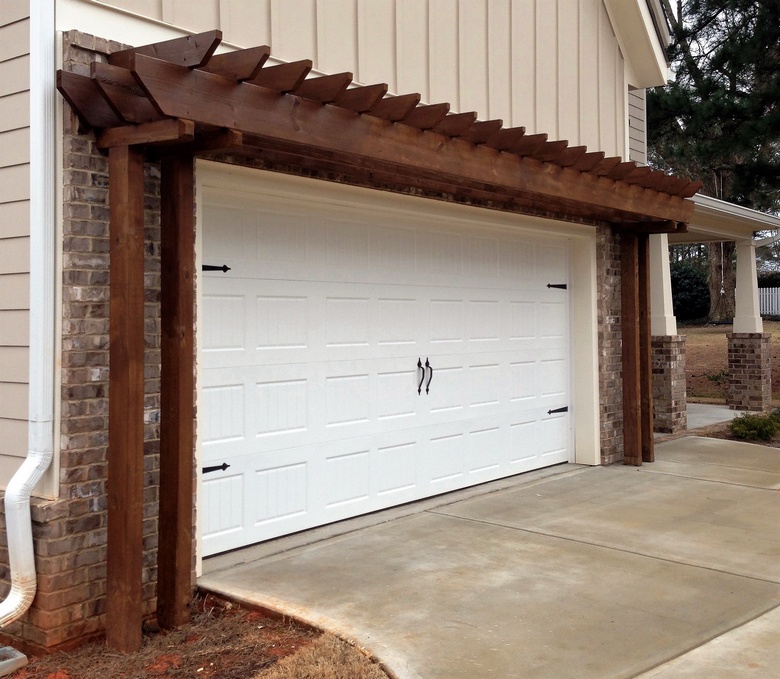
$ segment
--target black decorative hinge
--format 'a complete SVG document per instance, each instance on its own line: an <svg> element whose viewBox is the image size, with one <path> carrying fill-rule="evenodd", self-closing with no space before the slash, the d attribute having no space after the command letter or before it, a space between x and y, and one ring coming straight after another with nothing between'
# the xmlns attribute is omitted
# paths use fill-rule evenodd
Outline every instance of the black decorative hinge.
<svg viewBox="0 0 780 679"><path fill-rule="evenodd" d="M548 410L547 413L548 415L558 413L568 412L569 410L568 406L565 406L560 408Z"/></svg>
<svg viewBox="0 0 780 679"><path fill-rule="evenodd" d="M222 463L224 464L214 466L202 467L202 473L204 474L217 471L224 471L228 469L230 465L226 463Z"/></svg>
<svg viewBox="0 0 780 679"><path fill-rule="evenodd" d="M566 285L568 284L547 284L547 286L546 286L548 289L553 288L566 290L568 286Z"/></svg>
<svg viewBox="0 0 780 679"><path fill-rule="evenodd" d="M221 271L225 273L232 269L226 265L219 266L217 265L207 265L205 263L202 267L202 271Z"/></svg>

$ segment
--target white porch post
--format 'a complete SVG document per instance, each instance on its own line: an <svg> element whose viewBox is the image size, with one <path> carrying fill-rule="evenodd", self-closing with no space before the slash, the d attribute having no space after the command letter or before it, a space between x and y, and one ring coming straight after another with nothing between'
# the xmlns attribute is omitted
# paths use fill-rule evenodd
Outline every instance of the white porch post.
<svg viewBox="0 0 780 679"><path fill-rule="evenodd" d="M763 333L763 326L760 313L755 252L755 246L752 240L739 240L736 245L737 257L736 288L735 311L733 333Z"/></svg>
<svg viewBox="0 0 780 679"><path fill-rule="evenodd" d="M649 240L650 256L651 304L651 335L656 336L670 336L677 335L677 329L676 318L673 311L670 275L668 240L668 234L651 235Z"/></svg>

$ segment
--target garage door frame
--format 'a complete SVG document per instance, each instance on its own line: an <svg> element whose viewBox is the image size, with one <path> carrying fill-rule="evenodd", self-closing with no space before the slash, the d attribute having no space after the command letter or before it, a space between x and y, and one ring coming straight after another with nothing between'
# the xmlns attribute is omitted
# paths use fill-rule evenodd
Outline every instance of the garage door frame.
<svg viewBox="0 0 780 679"><path fill-rule="evenodd" d="M598 360L596 326L596 233L594 228L465 206L344 185L338 185L325 181L199 160L196 165L196 271L205 263L202 236L204 191L236 191L275 201L280 197L295 199L304 191L312 203L324 203L349 208L362 208L370 201L372 209L390 211L395 214L404 213L421 218L430 217L462 223L478 223L481 227L493 227L527 235L538 241L540 232L567 239L570 244L570 336L578 339L570 343L572 432L574 457L571 462L592 465L600 464L598 389ZM198 417L197 450L198 469L202 466L202 420ZM198 545L198 572L201 572L203 555L201 532L202 523L199 519L197 527ZM202 333L196 333L198 365L202 365ZM202 286L197 284L197 306L202 309ZM198 412L203 412L201 400L202 387L198 384ZM202 474L198 473L198 497L201 497Z"/></svg>

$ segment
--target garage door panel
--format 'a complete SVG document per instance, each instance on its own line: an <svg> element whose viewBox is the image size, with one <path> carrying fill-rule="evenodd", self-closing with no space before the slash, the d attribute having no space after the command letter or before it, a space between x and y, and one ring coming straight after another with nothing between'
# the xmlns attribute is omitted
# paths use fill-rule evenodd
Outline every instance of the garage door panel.
<svg viewBox="0 0 780 679"><path fill-rule="evenodd" d="M510 340L529 343L533 343L537 336L537 303L532 300L519 300L515 298L509 302L509 312L505 317L508 327L506 333Z"/></svg>
<svg viewBox="0 0 780 679"><path fill-rule="evenodd" d="M247 471L252 511L249 518L256 527L279 522L292 523L294 518L300 520L309 514L309 498L307 490L310 482L310 469L311 463L307 460L290 460L285 463L280 459L271 464L264 464ZM264 456L257 461L265 460Z"/></svg>
<svg viewBox="0 0 780 679"><path fill-rule="evenodd" d="M247 296L245 295L211 293L203 296L203 317L209 319L209 323L203 326L202 335L203 349L205 353L228 352L233 353L237 360L245 360L243 356L247 347L247 320L251 322Z"/></svg>
<svg viewBox="0 0 780 679"><path fill-rule="evenodd" d="M432 298L429 303L429 321L428 325L431 350L435 347L465 342L464 319L466 302L463 298L455 297Z"/></svg>
<svg viewBox="0 0 780 679"><path fill-rule="evenodd" d="M567 442L567 423L568 417L562 414L554 416L542 418L539 424L539 447L541 458L554 458L558 461L566 461L559 459L565 455Z"/></svg>
<svg viewBox="0 0 780 679"><path fill-rule="evenodd" d="M525 417L516 417L510 422L509 427L508 461L510 466L515 469L520 468L524 471L535 467L535 461L538 455L539 421L528 412Z"/></svg>
<svg viewBox="0 0 780 679"><path fill-rule="evenodd" d="M419 473L416 462L416 457L419 453L417 431L404 431L387 437L376 448L373 470L373 486L380 501L384 506L389 506L414 499L418 497Z"/></svg>
<svg viewBox="0 0 780 679"><path fill-rule="evenodd" d="M467 461L469 474L473 481L491 480L499 472L503 464L509 442L508 430L500 422L496 421L491 423L485 422L480 423L469 431L468 456Z"/></svg>
<svg viewBox="0 0 780 679"><path fill-rule="evenodd" d="M535 245L513 239L506 239L501 242L499 254L499 278L506 284L514 288L533 285L537 277L535 255L536 249Z"/></svg>
<svg viewBox="0 0 780 679"><path fill-rule="evenodd" d="M438 425L430 428L425 441L427 450L424 459L425 476L424 481L437 493L445 492L468 485L466 463L468 450L466 429L464 423L460 421L444 425Z"/></svg>
<svg viewBox="0 0 780 679"><path fill-rule="evenodd" d="M540 303L539 307L540 321L538 331L540 337L544 339L559 338L563 338L566 336L568 324L568 307L564 300L561 301Z"/></svg>
<svg viewBox="0 0 780 679"><path fill-rule="evenodd" d="M240 544L246 531L244 481L243 473L234 473L216 478L204 476L200 492L202 500L201 506L207 509L199 514L204 550L208 552L230 549L229 545Z"/></svg>
<svg viewBox="0 0 780 679"><path fill-rule="evenodd" d="M326 453L324 463L324 502L326 510L345 509L349 506L348 512L362 511L361 505L370 505L371 497L371 450L364 444L357 443L351 447L339 446L334 450Z"/></svg>
<svg viewBox="0 0 780 679"><path fill-rule="evenodd" d="M497 342L501 337L501 302L496 298L470 299L467 305L468 311L467 315L468 321L466 334L470 341L479 343L490 342ZM481 350L475 347L475 351Z"/></svg>
<svg viewBox="0 0 780 679"><path fill-rule="evenodd" d="M462 356L439 356L433 355L434 372L429 384L432 390L429 394L425 394L425 384L423 384L424 404L436 418L435 422L440 422L445 414L449 413L449 419L459 419L463 415L457 411L462 411L466 408L463 385L466 378L467 370Z"/></svg>
<svg viewBox="0 0 780 679"><path fill-rule="evenodd" d="M369 265L371 270L378 271L384 271L395 277L402 278L406 275L415 273L417 268L417 234L416 230L389 226L379 226L370 230L369 239Z"/></svg>
<svg viewBox="0 0 780 679"><path fill-rule="evenodd" d="M215 226L211 229L203 232L203 252L208 254L207 264L222 266L226 264L232 268L234 272L245 271L255 267L260 253L258 249L258 224L255 210L250 207L205 204L203 208L203 221Z"/></svg>
<svg viewBox="0 0 780 679"><path fill-rule="evenodd" d="M303 350L308 348L310 341L310 299L307 295L275 294L267 294L254 295L255 313L255 323L253 348L263 352L271 350Z"/></svg>
<svg viewBox="0 0 780 679"><path fill-rule="evenodd" d="M566 246L562 244L556 245L538 244L536 248L536 265L541 276L545 277L549 280L545 282L554 284L565 283L568 279L569 262L568 261L568 251Z"/></svg>

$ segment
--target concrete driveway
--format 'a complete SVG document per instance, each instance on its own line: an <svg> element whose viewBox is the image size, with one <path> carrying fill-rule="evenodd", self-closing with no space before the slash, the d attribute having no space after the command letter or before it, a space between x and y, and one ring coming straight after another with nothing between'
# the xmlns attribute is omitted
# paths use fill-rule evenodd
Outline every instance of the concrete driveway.
<svg viewBox="0 0 780 679"><path fill-rule="evenodd" d="M657 445L657 462L638 468L619 466L589 468L565 465L388 512L335 528L350 531L322 539L332 528L205 561L200 587L270 608L327 628L371 650L399 679L549 677L557 679L624 677L780 677L780 607L780 567L780 449L692 437Z"/></svg>

